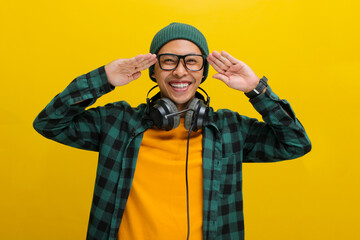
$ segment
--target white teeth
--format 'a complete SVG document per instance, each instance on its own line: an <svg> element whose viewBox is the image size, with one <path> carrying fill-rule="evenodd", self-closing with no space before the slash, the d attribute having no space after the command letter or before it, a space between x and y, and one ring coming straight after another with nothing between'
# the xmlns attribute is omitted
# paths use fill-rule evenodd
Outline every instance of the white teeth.
<svg viewBox="0 0 360 240"><path fill-rule="evenodd" d="M178 88L183 89L189 86L191 84L187 83L170 83L171 86L175 88Z"/></svg>

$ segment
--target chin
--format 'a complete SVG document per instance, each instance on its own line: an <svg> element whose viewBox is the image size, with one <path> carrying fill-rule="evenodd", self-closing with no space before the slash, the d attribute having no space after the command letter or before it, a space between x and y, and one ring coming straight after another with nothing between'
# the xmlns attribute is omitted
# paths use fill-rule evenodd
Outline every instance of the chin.
<svg viewBox="0 0 360 240"><path fill-rule="evenodd" d="M193 97L189 98L191 97L187 98L172 98L172 100L178 107L179 109L179 106L183 106L186 107L192 98Z"/></svg>

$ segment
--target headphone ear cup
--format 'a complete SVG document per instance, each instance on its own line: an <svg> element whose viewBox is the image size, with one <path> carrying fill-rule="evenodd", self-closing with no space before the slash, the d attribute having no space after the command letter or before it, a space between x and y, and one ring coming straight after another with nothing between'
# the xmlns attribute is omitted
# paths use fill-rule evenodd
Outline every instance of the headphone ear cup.
<svg viewBox="0 0 360 240"><path fill-rule="evenodd" d="M193 118L195 109L195 108L198 103L199 99L195 98L192 100L191 101L188 106L188 109L190 109L194 110L194 111L187 111L185 115L185 119L184 123L185 129L190 130L191 128Z"/></svg>
<svg viewBox="0 0 360 240"><path fill-rule="evenodd" d="M178 110L176 106L170 99L166 98L160 98L162 99L156 101L154 104L153 108L150 112L150 115L153 120L155 124L158 128L167 130L167 131L175 128L179 126L180 122L180 115L170 116L172 117L167 118L165 117L167 114L176 113Z"/></svg>
<svg viewBox="0 0 360 240"><path fill-rule="evenodd" d="M176 115L168 118L166 118L165 117L164 115L164 120L165 119L167 119L169 122L169 129L166 130L170 130L176 128L180 125L180 115ZM169 114L178 112L178 110L176 106L173 102L173 101L168 98L163 98L162 100L167 103L169 110Z"/></svg>
<svg viewBox="0 0 360 240"><path fill-rule="evenodd" d="M199 98L195 98L188 104L188 109L191 109L195 111L190 111L186 112L184 125L187 130L190 130L192 126L192 122L195 121L193 125L193 131L197 131L199 129L203 127L204 122L207 112L207 107L202 100L198 99Z"/></svg>

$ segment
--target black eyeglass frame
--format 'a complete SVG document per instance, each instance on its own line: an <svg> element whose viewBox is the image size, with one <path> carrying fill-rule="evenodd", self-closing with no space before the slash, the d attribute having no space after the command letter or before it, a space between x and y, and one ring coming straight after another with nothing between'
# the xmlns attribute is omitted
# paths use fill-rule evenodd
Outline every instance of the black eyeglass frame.
<svg viewBox="0 0 360 240"><path fill-rule="evenodd" d="M177 69L178 66L181 59L183 59L185 68L190 71L200 71L204 68L206 59L206 56L201 54L192 54L180 55L169 53L163 53L165 54L161 54L157 55L157 60L158 58L160 68L165 71L171 71ZM161 65L160 61L160 57L164 55L178 56L178 60L177 63L175 67L171 69L164 69ZM198 70L193 70L187 67L186 60L185 62L185 57L187 57L188 56L201 56L203 59L203 63L200 69Z"/></svg>

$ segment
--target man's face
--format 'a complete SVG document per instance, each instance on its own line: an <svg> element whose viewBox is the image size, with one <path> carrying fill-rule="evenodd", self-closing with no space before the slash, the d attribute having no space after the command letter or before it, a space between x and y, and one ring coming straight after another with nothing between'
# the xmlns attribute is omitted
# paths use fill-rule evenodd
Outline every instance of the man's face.
<svg viewBox="0 0 360 240"><path fill-rule="evenodd" d="M176 105L179 111L186 109L187 105L190 100L194 98L196 90L200 84L203 77L203 69L199 71L191 71L185 68L183 59L181 59L176 69L168 71L162 70L159 65L159 62L156 62L152 76L152 77L156 79L157 83L159 86L162 97L166 97L171 99ZM187 40L180 39L178 40L174 40L167 43L161 48L157 54L171 53L179 55L196 54L202 54L201 51L197 45Z"/></svg>

